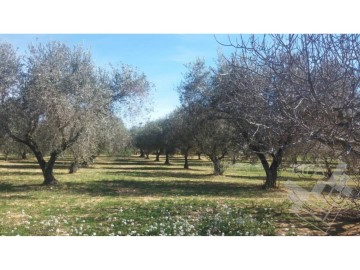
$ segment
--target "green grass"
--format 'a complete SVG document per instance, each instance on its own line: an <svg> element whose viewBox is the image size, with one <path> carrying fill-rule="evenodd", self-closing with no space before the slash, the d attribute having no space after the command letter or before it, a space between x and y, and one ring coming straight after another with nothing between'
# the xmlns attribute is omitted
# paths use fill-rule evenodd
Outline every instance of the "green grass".
<svg viewBox="0 0 360 270"><path fill-rule="evenodd" d="M300 219L289 211L291 204L283 184L289 178L309 191L319 178L319 175L293 174L290 169L281 171L279 189L273 190L262 190L264 174L259 164L240 163L228 167L224 176L213 176L211 163L205 160L190 159L190 170L183 169L181 157L172 158L170 166L163 165L163 161L157 162L136 157L118 159L106 157L99 157L91 168L81 168L77 174L68 174L69 160L64 158L56 164L55 175L61 185L49 187L42 186L42 174L34 160L18 161L0 161L0 235L168 235L322 235L323 233L310 224ZM342 223L331 230L332 234L347 232L346 226L359 226L355 224ZM357 230L352 228L352 234L358 234Z"/></svg>

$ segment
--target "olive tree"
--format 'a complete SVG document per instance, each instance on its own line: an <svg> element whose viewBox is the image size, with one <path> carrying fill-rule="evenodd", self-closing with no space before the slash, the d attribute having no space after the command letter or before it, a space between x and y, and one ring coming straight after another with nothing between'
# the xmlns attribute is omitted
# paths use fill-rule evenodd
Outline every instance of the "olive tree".
<svg viewBox="0 0 360 270"><path fill-rule="evenodd" d="M203 59L197 59L196 61L187 65L188 70L178 88L180 95L180 99L183 109L188 113L192 123L193 128L192 132L197 146L200 151L209 157L213 164L214 170L214 174L218 175L223 173L223 167L221 163L225 156L228 152L229 148L233 142L233 128L230 122L223 118L213 106L213 100L212 96L214 89L214 78L212 75L210 68L206 67Z"/></svg>
<svg viewBox="0 0 360 270"><path fill-rule="evenodd" d="M265 188L274 188L277 184L277 174L283 158L284 153L289 146L293 144L296 136L298 136L299 130L291 119L284 117L284 111L281 105L279 89L281 86L274 87L271 76L268 74L268 70L261 67L257 67L255 72L250 72L244 64L244 59L239 59L234 55L231 60L227 61L223 59L220 60L214 81L214 90L212 96L214 108L235 127L238 142L253 152L259 159L262 165L266 175Z"/></svg>
<svg viewBox="0 0 360 270"><path fill-rule="evenodd" d="M18 86L9 89L4 102L1 104L0 115L1 126L10 137L16 141L25 144L30 148L37 160L44 176L44 185L54 184L58 183L53 174L53 168L58 157L73 146L91 132L96 132L97 128L101 122L112 114L114 103L121 100L125 97L148 91L149 84L142 84L144 77L138 84L133 85L128 81L139 75L121 77L122 70L115 71L111 74L97 68L92 60L90 52L80 47L70 48L64 44L57 42L52 42L45 44L30 45L27 53L23 58L23 70L16 78Z"/></svg>
<svg viewBox="0 0 360 270"><path fill-rule="evenodd" d="M134 141L134 145L143 151L148 160L150 153L154 152L156 156L155 161L160 161L159 157L163 150L163 145L162 128L159 121L150 121L143 126L136 130L133 140Z"/></svg>
<svg viewBox="0 0 360 270"><path fill-rule="evenodd" d="M292 120L297 127L302 130L304 139L316 140L333 148L341 149L341 155L344 159L348 155L360 155L360 128L360 98L359 94L360 78L360 38L359 34L347 35L338 35L330 34L324 35L311 34L307 35L266 35L262 37L251 35L248 39L240 38L237 43L228 44L236 48L237 57L243 59L244 65L248 71L256 73L256 67L262 67L267 69L272 87L276 88L283 113L282 117Z"/></svg>
<svg viewBox="0 0 360 270"><path fill-rule="evenodd" d="M189 169L189 165L188 158L191 150L197 146L195 140L195 134L197 129L196 124L190 116L185 110L180 108L180 109L175 110L172 116L171 125L172 139L175 145L181 152L184 157L184 169Z"/></svg>

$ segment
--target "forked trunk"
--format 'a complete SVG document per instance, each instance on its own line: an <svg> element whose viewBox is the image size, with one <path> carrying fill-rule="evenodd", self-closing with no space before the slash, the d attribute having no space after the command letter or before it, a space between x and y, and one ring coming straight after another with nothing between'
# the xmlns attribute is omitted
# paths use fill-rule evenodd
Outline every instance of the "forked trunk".
<svg viewBox="0 0 360 270"><path fill-rule="evenodd" d="M261 162L266 174L266 179L263 187L266 189L272 188L276 188L277 186L278 169L281 164L282 159L283 151L282 149L279 149L277 153L272 155L272 162L270 166L266 158L265 154L260 153L256 153Z"/></svg>
<svg viewBox="0 0 360 270"><path fill-rule="evenodd" d="M52 152L50 156L50 158L48 162L46 162L42 154L38 149L36 144L31 144L33 145L29 145L29 146L33 152L38 162L43 174L44 180L43 185L55 185L59 183L53 175L53 169L58 155L56 152Z"/></svg>
<svg viewBox="0 0 360 270"><path fill-rule="evenodd" d="M54 185L58 184L58 183L57 179L53 176L53 169L58 155L56 152L52 152L50 156L50 158L48 162L45 162L44 170L43 168L42 168L44 179L43 185Z"/></svg>
<svg viewBox="0 0 360 270"><path fill-rule="evenodd" d="M274 188L278 187L277 186L277 169L274 165L274 167L269 166L271 167L266 171L266 180L264 186L265 189Z"/></svg>

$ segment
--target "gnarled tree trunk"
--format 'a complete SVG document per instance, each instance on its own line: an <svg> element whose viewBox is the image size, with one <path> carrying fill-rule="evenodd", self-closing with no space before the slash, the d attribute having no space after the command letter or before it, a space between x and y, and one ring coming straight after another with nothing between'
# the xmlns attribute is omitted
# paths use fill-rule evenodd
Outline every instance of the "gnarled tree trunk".
<svg viewBox="0 0 360 270"><path fill-rule="evenodd" d="M58 183L57 179L53 176L53 169L58 155L56 151L55 151L51 153L49 161L47 162L44 161L45 166L42 167L42 168L44 179L43 185L54 185L58 184Z"/></svg>
<svg viewBox="0 0 360 270"><path fill-rule="evenodd" d="M264 188L267 189L272 188L276 188L277 186L278 169L282 161L283 151L280 147L276 154L272 154L272 161L270 166L266 158L265 154L261 153L257 153L257 155L261 162L266 174L266 179L264 184Z"/></svg>
<svg viewBox="0 0 360 270"><path fill-rule="evenodd" d="M213 169L214 169L213 171L214 175L221 175L223 174L223 170L221 165L221 161L222 157L218 158L220 157L214 156L210 156L210 158L213 164Z"/></svg>

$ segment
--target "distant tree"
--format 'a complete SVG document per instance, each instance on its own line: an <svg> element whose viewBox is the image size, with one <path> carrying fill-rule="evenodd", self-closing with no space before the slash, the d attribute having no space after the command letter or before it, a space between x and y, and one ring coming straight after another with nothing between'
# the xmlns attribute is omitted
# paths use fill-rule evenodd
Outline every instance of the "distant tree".
<svg viewBox="0 0 360 270"><path fill-rule="evenodd" d="M185 110L180 108L176 110L173 114L171 125L171 129L173 133L172 139L175 144L177 148L179 148L181 152L184 157L184 168L189 170L189 165L188 158L191 150L197 146L195 141L195 137L197 130L196 123L192 120L190 116Z"/></svg>
<svg viewBox="0 0 360 270"><path fill-rule="evenodd" d="M223 160L228 153L233 143L233 131L230 123L222 119L218 119L210 121L203 119L197 123L199 128L197 133L195 135L195 139L196 143L203 153L209 157L213 164L213 171L215 175L222 175L225 170Z"/></svg>
<svg viewBox="0 0 360 270"><path fill-rule="evenodd" d="M133 140L135 144L135 146L144 151L146 158L149 158L149 153L154 152L156 156L155 161L160 161L159 157L163 150L162 131L162 129L159 121L151 121L146 124L142 127L137 130L134 136Z"/></svg>
<svg viewBox="0 0 360 270"><path fill-rule="evenodd" d="M99 139L98 152L107 154L111 156L126 155L131 146L131 136L129 130L125 126L123 122L120 118L116 117L111 117L102 123L102 127L99 133Z"/></svg>
<svg viewBox="0 0 360 270"><path fill-rule="evenodd" d="M206 154L213 163L214 173L216 175L222 174L224 170L224 166L221 162L228 152L230 146L233 142L233 129L230 123L221 117L212 105L212 100L211 96L214 89L214 79L209 68L205 66L205 62L198 58L196 61L187 65L187 71L184 75L184 77L178 88L180 95L180 101L184 110L188 113L194 128L192 132L200 152Z"/></svg>

